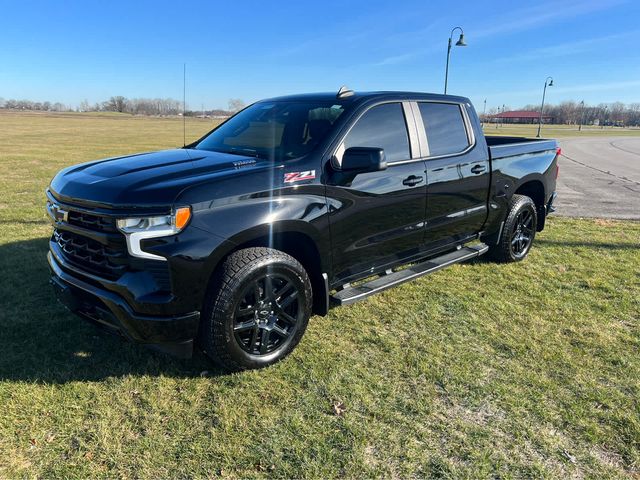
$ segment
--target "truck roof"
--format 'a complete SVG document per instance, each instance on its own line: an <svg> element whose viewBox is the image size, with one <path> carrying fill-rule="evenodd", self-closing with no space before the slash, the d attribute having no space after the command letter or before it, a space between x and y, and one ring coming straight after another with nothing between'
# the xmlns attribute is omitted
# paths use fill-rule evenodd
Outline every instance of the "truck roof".
<svg viewBox="0 0 640 480"><path fill-rule="evenodd" d="M283 96L266 99L261 101L267 101L310 102L319 101L334 102L342 104L353 103L359 103L370 100L404 100L408 99L417 100L446 101L469 103L471 102L465 97L421 92L397 91L383 91L361 92L354 91L351 95L339 97L337 92L309 93Z"/></svg>

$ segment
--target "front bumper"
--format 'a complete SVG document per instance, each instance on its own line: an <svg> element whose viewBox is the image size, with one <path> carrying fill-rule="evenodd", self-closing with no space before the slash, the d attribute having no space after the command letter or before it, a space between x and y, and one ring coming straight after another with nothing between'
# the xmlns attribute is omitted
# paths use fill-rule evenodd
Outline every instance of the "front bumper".
<svg viewBox="0 0 640 480"><path fill-rule="evenodd" d="M54 256L50 250L47 256L52 275L50 281L54 288L59 299L68 309L82 317L115 332L119 333L136 342L142 343L179 357L187 358L192 355L193 343L198 331L200 312L196 311L180 315L148 315L138 312L134 312L124 299L115 292L110 291L70 273L64 264L64 260Z"/></svg>

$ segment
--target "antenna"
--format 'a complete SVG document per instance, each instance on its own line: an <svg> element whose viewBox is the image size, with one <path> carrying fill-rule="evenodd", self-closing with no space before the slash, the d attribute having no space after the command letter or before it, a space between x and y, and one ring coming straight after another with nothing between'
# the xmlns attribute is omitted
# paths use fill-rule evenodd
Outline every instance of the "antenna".
<svg viewBox="0 0 640 480"><path fill-rule="evenodd" d="M186 63L184 63L183 66L183 147L187 146L186 145Z"/></svg>

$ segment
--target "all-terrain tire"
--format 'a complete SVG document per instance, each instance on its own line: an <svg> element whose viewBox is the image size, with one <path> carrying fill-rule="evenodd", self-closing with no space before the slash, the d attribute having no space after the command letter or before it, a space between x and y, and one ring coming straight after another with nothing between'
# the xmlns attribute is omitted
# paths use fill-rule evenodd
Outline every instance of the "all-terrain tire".
<svg viewBox="0 0 640 480"><path fill-rule="evenodd" d="M304 268L296 259L281 251L263 247L255 247L240 250L233 253L225 260L221 268L214 276L205 300L199 338L200 343L205 353L218 364L229 371L235 371L266 367L286 357L297 346L305 331L312 308L312 292L310 280Z"/></svg>
<svg viewBox="0 0 640 480"><path fill-rule="evenodd" d="M514 194L510 200L509 209L500 237L496 245L491 246L489 252L490 257L496 261L504 263L522 261L528 254L533 243L535 236L537 224L537 211L536 206L531 198L523 195Z"/></svg>

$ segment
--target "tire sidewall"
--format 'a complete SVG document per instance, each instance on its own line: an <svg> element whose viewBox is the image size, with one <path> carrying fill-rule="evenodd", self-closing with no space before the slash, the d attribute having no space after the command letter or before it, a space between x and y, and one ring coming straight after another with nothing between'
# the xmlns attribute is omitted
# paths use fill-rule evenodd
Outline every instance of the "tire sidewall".
<svg viewBox="0 0 640 480"><path fill-rule="evenodd" d="M293 258L285 255L274 255L264 257L247 265L237 273L229 291L221 293L219 300L224 301L215 308L216 314L224 316L222 320L224 331L222 339L225 345L218 345L225 349L231 360L244 368L258 368L273 364L288 355L299 342L305 331L311 312L312 295L310 282L305 271ZM265 355L252 355L242 349L235 337L234 331L235 315L236 308L242 299L245 287L253 281L267 274L280 274L287 277L298 291L299 299L299 311L294 333L275 351Z"/></svg>
<svg viewBox="0 0 640 480"><path fill-rule="evenodd" d="M537 213L534 202L528 197L520 196L513 205L511 209L505 226L503 246L510 261L515 262L521 261L527 257L535 239L537 224ZM532 235L531 240L524 253L520 255L515 255L512 249L511 243L517 217L521 211L529 210L531 212L533 221L532 224Z"/></svg>

